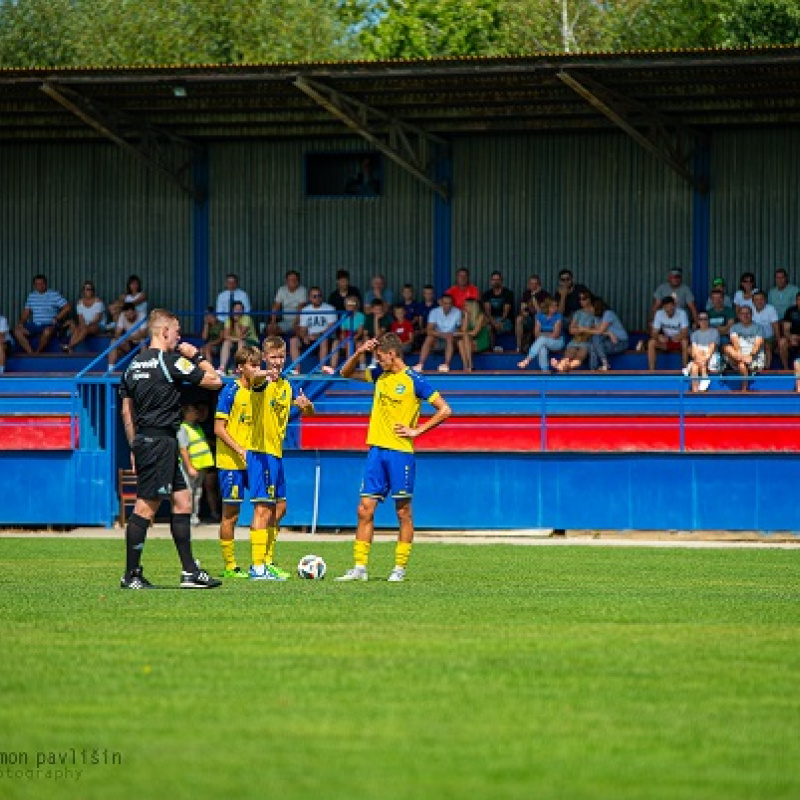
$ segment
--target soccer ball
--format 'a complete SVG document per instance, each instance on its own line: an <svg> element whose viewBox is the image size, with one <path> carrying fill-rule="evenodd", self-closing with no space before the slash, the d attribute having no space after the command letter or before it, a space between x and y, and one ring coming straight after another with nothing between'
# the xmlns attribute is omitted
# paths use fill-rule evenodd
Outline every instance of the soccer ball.
<svg viewBox="0 0 800 800"><path fill-rule="evenodd" d="M312 580L319 579L323 579L326 573L326 563L321 557L314 555L307 555L302 558L298 564L297 570L299 577Z"/></svg>

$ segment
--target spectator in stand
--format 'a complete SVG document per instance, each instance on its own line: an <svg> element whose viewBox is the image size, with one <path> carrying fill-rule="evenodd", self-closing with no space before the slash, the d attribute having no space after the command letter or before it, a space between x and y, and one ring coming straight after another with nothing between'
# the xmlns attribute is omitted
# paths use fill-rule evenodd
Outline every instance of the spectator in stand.
<svg viewBox="0 0 800 800"><path fill-rule="evenodd" d="M651 329L651 336L648 342L648 365L651 372L656 370L657 351L674 352L681 352L682 367L686 367L688 363L689 343L689 320L686 311L677 307L675 298L668 296L661 301L661 308L656 312Z"/></svg>
<svg viewBox="0 0 800 800"><path fill-rule="evenodd" d="M301 353L320 341L318 355L320 363L324 363L327 359L329 348L329 341L325 336L330 329L336 324L337 318L336 311L332 305L323 302L323 297L320 287L312 286L309 292L310 303L303 308L295 335L290 341L291 360L298 363ZM294 368L295 372L300 372L299 365Z"/></svg>
<svg viewBox="0 0 800 800"><path fill-rule="evenodd" d="M218 370L221 374L225 374L231 356L235 354L240 347L247 346L259 347L259 338L255 323L251 316L245 312L244 303L237 301L233 305L230 316L224 323L223 338L220 353L220 362Z"/></svg>
<svg viewBox="0 0 800 800"><path fill-rule="evenodd" d="M125 291L119 295L117 299L109 305L108 309L111 320L109 324L109 330L116 331L116 325L122 310L124 303L133 303L136 308L137 313L141 313L143 317L147 316L148 310L147 294L142 290L142 282L138 275L132 274L127 278Z"/></svg>
<svg viewBox="0 0 800 800"><path fill-rule="evenodd" d="M725 300L724 287L716 286L712 291L710 297L710 303L707 309L709 317L709 327L718 331L719 335L719 342L718 349L721 350L722 346L728 343L730 330L735 321L735 313L732 307L725 304Z"/></svg>
<svg viewBox="0 0 800 800"><path fill-rule="evenodd" d="M218 294L215 306L218 319L224 323L232 316L235 303L240 303L244 314L249 315L251 308L250 300L246 292L239 287L239 279L237 274L233 273L226 274L225 285L225 289Z"/></svg>
<svg viewBox="0 0 800 800"><path fill-rule="evenodd" d="M219 320L215 312L214 306L209 306L204 317L204 323L201 335L203 341L202 354L213 365L220 352L224 337L224 323Z"/></svg>
<svg viewBox="0 0 800 800"><path fill-rule="evenodd" d="M586 359L589 353L589 341L598 328L599 322L594 313L594 298L588 290L583 290L579 296L581 308L573 314L568 328L572 338L567 345L564 355L561 359L551 358L550 364L553 369L561 373L566 373L578 368Z"/></svg>
<svg viewBox="0 0 800 800"><path fill-rule="evenodd" d="M447 290L446 294L450 296L454 306L459 310L463 310L466 299L480 300L480 294L477 286L470 283L470 278L469 271L465 268L459 268L456 273L456 281L454 285Z"/></svg>
<svg viewBox="0 0 800 800"><path fill-rule="evenodd" d="M662 301L668 297L673 297L678 310L686 311L691 322L695 321L697 316L697 310L694 296L691 290L683 281L681 268L672 268L668 274L667 281L658 286L653 294L654 299L650 315L652 320L662 305Z"/></svg>
<svg viewBox="0 0 800 800"><path fill-rule="evenodd" d="M621 353L628 349L629 335L619 318L613 310L609 309L603 300L599 298L594 298L593 310L597 323L589 341L589 347L590 369L604 371L609 371L609 356Z"/></svg>
<svg viewBox="0 0 800 800"><path fill-rule="evenodd" d="M709 311L703 310L698 313L698 327L691 335L691 360L686 372L692 379L691 392L704 392L710 387L709 373L719 373L721 366L719 349L720 345L720 338L719 331L709 326Z"/></svg>
<svg viewBox="0 0 800 800"><path fill-rule="evenodd" d="M147 325L143 324L128 338L123 339L127 333L145 319L145 314L137 311L135 306L132 302L124 303L117 321L111 349L108 356L108 367L109 371L113 370L119 357L123 356L145 339L148 333Z"/></svg>
<svg viewBox="0 0 800 800"><path fill-rule="evenodd" d="M332 293L328 296L328 304L339 312L345 311L345 303L348 298L354 296L361 302L362 298L361 294L358 288L351 285L349 272L343 269L337 270L336 281L336 287Z"/></svg>
<svg viewBox="0 0 800 800"><path fill-rule="evenodd" d="M338 330L338 339L340 346L333 351L330 363L331 370L325 370L327 374L332 374L338 366L340 354L344 350L345 358L349 358L364 339L365 315L359 309L359 299L354 294L345 300L345 315ZM366 363L362 363L362 368L366 368Z"/></svg>
<svg viewBox="0 0 800 800"><path fill-rule="evenodd" d="M295 270L289 270L285 277L285 284L278 289L273 302L273 312L267 330L269 336L282 336L286 341L293 335L299 319L299 312L308 302L307 288L301 285L299 273Z"/></svg>
<svg viewBox="0 0 800 800"><path fill-rule="evenodd" d="M69 302L58 292L48 288L46 276L37 273L33 280L33 290L29 295L14 334L18 343L29 356L34 354L29 339L38 337L37 356L45 350L53 335L69 316L71 309Z"/></svg>
<svg viewBox="0 0 800 800"><path fill-rule="evenodd" d="M411 352L414 340L414 328L413 323L406 318L406 306L402 303L398 303L393 307L394 320L391 324L390 329L391 333L397 335L402 345L404 354Z"/></svg>
<svg viewBox="0 0 800 800"><path fill-rule="evenodd" d="M740 374L746 380L742 381L741 391L746 392L750 386L746 378L754 375L763 370L765 362L763 344L762 327L752 322L752 308L744 302L738 309L738 321L733 325L730 335L730 343L723 348L725 359L729 367Z"/></svg>
<svg viewBox="0 0 800 800"><path fill-rule="evenodd" d="M491 346L491 325L487 315L476 300L468 299L465 304L460 331L456 334L459 352L461 357L464 371L471 372L473 368L473 353L480 353L489 350Z"/></svg>
<svg viewBox="0 0 800 800"><path fill-rule="evenodd" d="M490 275L490 287L482 296L483 310L489 325L489 332L497 350L502 351L502 347L498 344L498 337L512 331L514 326L513 320L514 302L513 292L503 285L502 273L495 271Z"/></svg>
<svg viewBox="0 0 800 800"><path fill-rule="evenodd" d="M419 349L423 346L427 333L427 326L430 312L439 307L435 294L435 290L432 285L428 284L423 287L423 300L419 305L418 330L415 338L414 349Z"/></svg>
<svg viewBox="0 0 800 800"><path fill-rule="evenodd" d="M780 357L783 368L788 370L790 363L794 364L800 354L800 290L795 297L795 304L785 312L781 325L783 334L779 344Z"/></svg>
<svg viewBox="0 0 800 800"><path fill-rule="evenodd" d="M105 312L105 305L101 299L97 297L94 284L90 281L85 281L83 287L81 296L75 304L76 318L67 322L70 335L69 341L61 345L62 350L71 353L78 344L89 337L98 335L103 327Z"/></svg>
<svg viewBox="0 0 800 800"><path fill-rule="evenodd" d="M426 336L421 350L419 362L412 368L416 371L423 371L425 363L432 349L444 350L444 362L437 368L442 372L448 372L454 351L455 336L460 329L462 321L462 311L454 307L453 297L446 293L441 298L439 308L432 310L429 315L426 331Z"/></svg>
<svg viewBox="0 0 800 800"><path fill-rule="evenodd" d="M385 277L379 274L374 276L371 280L370 284L370 288L366 293L364 299L365 307L370 307L374 299L381 299L388 309L394 304L394 294L392 290L386 287Z"/></svg>
<svg viewBox="0 0 800 800"><path fill-rule="evenodd" d="M769 291L767 301L770 305L774 307L779 319L783 319L788 309L795 305L795 298L799 290L797 286L789 283L788 274L784 268L777 268L774 274L775 285Z"/></svg>
<svg viewBox="0 0 800 800"><path fill-rule="evenodd" d="M752 319L754 323L761 326L764 341L763 348L765 359L765 368L769 369L771 365L773 352L776 348L781 337L781 331L780 320L774 307L768 303L766 294L761 290L757 290L753 295L752 300L754 308Z"/></svg>
<svg viewBox="0 0 800 800"><path fill-rule="evenodd" d="M534 340L526 357L518 363L518 368L526 369L532 360L537 359L541 371L546 373L550 371L550 353L559 351L564 348L563 326L563 316L558 308L558 304L552 297L547 297L540 304L540 309L535 316L534 323Z"/></svg>
<svg viewBox="0 0 800 800"><path fill-rule="evenodd" d="M424 329L422 305L416 301L415 296L414 289L411 284L405 284L401 291L402 303L405 309L405 319L410 322L416 332ZM432 286L431 288L432 305L435 306L435 298Z"/></svg>
<svg viewBox="0 0 800 800"><path fill-rule="evenodd" d="M523 292L519 312L516 318L515 330L518 353L522 353L529 349L532 342L536 316L541 309L541 305L546 298L550 296L548 292L543 289L539 274L530 275L527 288Z"/></svg>
<svg viewBox="0 0 800 800"><path fill-rule="evenodd" d="M365 340L377 338L388 332L394 318L388 312L386 304L379 298L374 298L371 302L367 310L364 328Z"/></svg>
<svg viewBox="0 0 800 800"><path fill-rule="evenodd" d="M733 302L731 298L727 293L724 279L721 277L715 277L712 282L712 295L715 290L719 290L722 294L723 301L723 305L728 308L733 309ZM710 310L712 306L712 296L710 295L706 303L706 309Z"/></svg>
<svg viewBox="0 0 800 800"><path fill-rule="evenodd" d="M748 305L753 312L755 309L752 299L753 295L758 289L755 282L755 277L753 273L746 272L741 275L740 282L740 287L734 295L734 307L738 317L738 309L744 305Z"/></svg>
<svg viewBox="0 0 800 800"><path fill-rule="evenodd" d="M567 323L573 314L581 308L581 295L590 291L581 284L575 284L573 274L569 269L562 269L559 274L559 281L555 296L558 306L559 311Z"/></svg>
<svg viewBox="0 0 800 800"><path fill-rule="evenodd" d="M10 334L8 322L5 316L0 315L0 375L4 374L5 370L7 356L13 344L13 340Z"/></svg>

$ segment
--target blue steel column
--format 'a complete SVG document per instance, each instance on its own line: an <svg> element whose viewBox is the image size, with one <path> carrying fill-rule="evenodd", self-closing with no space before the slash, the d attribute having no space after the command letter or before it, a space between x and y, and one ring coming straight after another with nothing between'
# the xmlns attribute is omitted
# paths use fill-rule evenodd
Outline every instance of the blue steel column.
<svg viewBox="0 0 800 800"><path fill-rule="evenodd" d="M694 175L697 184L693 192L692 217L692 290L699 308L704 303L710 292L710 239L711 207L710 203L711 191L711 149L710 138L697 142L694 158Z"/></svg>
<svg viewBox="0 0 800 800"><path fill-rule="evenodd" d="M193 312L195 316L193 328L197 328L198 322L202 328L203 313L209 301L209 207L208 199L209 191L209 168L208 151L204 150L195 160L193 166L193 180L195 192L193 203Z"/></svg>
<svg viewBox="0 0 800 800"><path fill-rule="evenodd" d="M441 147L437 153L435 169L435 180L439 183L444 183L450 191L450 200L445 200L438 194L434 193L433 283L438 297L452 285L451 264L452 243L451 239L452 231L452 158L449 151Z"/></svg>

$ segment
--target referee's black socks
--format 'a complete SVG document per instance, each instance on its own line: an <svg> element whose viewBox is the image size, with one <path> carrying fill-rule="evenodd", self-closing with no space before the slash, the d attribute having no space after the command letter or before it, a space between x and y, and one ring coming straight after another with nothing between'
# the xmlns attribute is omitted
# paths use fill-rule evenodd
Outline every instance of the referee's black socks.
<svg viewBox="0 0 800 800"><path fill-rule="evenodd" d="M142 552L146 538L148 529L150 523L148 519L134 513L130 515L126 528L126 565L127 575L129 575L140 566Z"/></svg>
<svg viewBox="0 0 800 800"><path fill-rule="evenodd" d="M196 573L198 568L192 554L191 541L191 527L190 525L191 515L187 513L185 514L173 514L171 518L171 533L182 564L183 571L187 573Z"/></svg>

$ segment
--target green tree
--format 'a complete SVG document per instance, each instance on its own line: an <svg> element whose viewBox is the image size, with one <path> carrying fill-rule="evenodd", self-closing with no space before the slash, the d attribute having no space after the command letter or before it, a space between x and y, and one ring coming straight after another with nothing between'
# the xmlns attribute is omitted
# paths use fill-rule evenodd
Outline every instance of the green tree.
<svg viewBox="0 0 800 800"><path fill-rule="evenodd" d="M722 12L721 16L725 31L724 44L732 46L749 46L787 44L800 44L800 0L731 0L727 9Z"/></svg>

